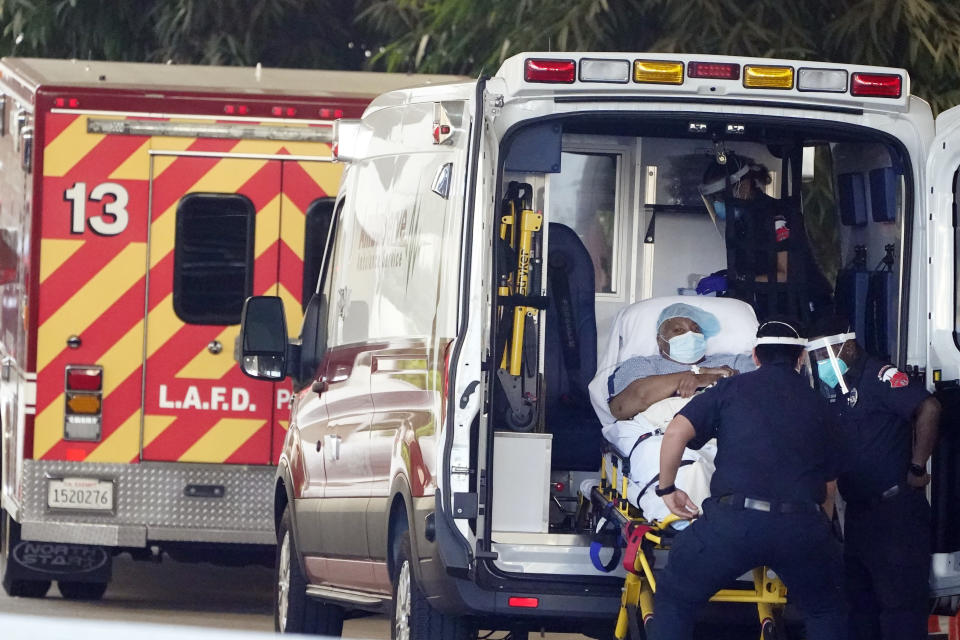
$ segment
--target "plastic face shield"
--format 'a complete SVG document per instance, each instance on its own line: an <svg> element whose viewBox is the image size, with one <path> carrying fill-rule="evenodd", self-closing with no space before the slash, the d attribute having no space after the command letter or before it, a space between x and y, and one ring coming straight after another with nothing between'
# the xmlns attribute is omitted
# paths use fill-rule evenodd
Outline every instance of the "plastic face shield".
<svg viewBox="0 0 960 640"><path fill-rule="evenodd" d="M736 171L726 176L723 176L711 182L699 185L699 193L712 220L719 231L718 220L722 217L717 214L716 208L714 203L718 197L724 193L727 184L733 185L734 196L738 196L738 189L741 182L753 167L752 165L745 164Z"/></svg>
<svg viewBox="0 0 960 640"><path fill-rule="evenodd" d="M842 394L847 394L849 390L843 376L844 372L839 363L839 357L845 343L849 340L854 340L857 335L853 332L822 337L808 342L806 348L810 362L811 368L818 367L820 361L828 361L836 374Z"/></svg>

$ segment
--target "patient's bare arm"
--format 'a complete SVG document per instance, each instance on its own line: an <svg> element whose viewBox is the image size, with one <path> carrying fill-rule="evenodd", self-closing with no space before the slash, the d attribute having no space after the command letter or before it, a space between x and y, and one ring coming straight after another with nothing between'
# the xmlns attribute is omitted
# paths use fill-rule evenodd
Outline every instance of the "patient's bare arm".
<svg viewBox="0 0 960 640"><path fill-rule="evenodd" d="M706 373L703 368L699 374L687 371L677 373L647 376L633 381L622 391L610 400L609 405L612 415L618 419L628 419L647 409L656 402L675 395L686 398L692 396L698 388L709 386L722 377L726 377L731 374L724 370L735 371L727 367L711 368Z"/></svg>

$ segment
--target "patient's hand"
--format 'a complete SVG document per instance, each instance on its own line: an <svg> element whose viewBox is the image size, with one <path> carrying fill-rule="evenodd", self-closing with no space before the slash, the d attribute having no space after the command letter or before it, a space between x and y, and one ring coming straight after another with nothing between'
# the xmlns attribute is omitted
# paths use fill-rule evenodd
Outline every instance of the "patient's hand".
<svg viewBox="0 0 960 640"><path fill-rule="evenodd" d="M678 489L666 495L662 498L671 512L682 519L693 519L699 515L699 510L689 497L684 491Z"/></svg>
<svg viewBox="0 0 960 640"><path fill-rule="evenodd" d="M724 378L739 374L739 371L726 365L718 367L701 367L700 369L701 373L712 374L718 375L719 377Z"/></svg>

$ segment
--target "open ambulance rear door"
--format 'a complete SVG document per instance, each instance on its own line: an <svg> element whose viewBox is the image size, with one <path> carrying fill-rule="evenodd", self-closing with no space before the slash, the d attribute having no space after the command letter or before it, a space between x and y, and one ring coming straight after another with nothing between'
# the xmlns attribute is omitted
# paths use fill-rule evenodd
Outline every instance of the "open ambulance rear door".
<svg viewBox="0 0 960 640"><path fill-rule="evenodd" d="M960 429L960 339L960 314L958 310L960 239L958 232L958 199L960 195L960 107L955 107L940 114L936 120L936 133L927 162L928 204L927 212L929 223L927 239L929 262L928 295L928 378L936 387L938 397L943 405L939 441L932 460L931 502L933 510L933 562L931 578L933 596L946 597L960 593Z"/></svg>

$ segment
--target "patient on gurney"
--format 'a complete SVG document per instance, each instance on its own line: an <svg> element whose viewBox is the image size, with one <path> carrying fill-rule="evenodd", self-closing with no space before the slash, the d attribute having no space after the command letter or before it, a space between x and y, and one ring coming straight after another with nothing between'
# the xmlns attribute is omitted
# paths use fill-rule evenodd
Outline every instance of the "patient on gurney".
<svg viewBox="0 0 960 640"><path fill-rule="evenodd" d="M604 437L631 460L627 499L650 520L666 517L669 512L653 491L657 478L662 431L673 417L697 391L713 384L719 379L756 368L749 352L758 323L750 306L735 299L699 298L692 305L683 298L672 297L647 300L630 306L617 316L606 354L590 387L592 403L602 423ZM686 450L676 482L698 506L709 496L709 486L714 467L715 444L709 443L698 451Z"/></svg>

